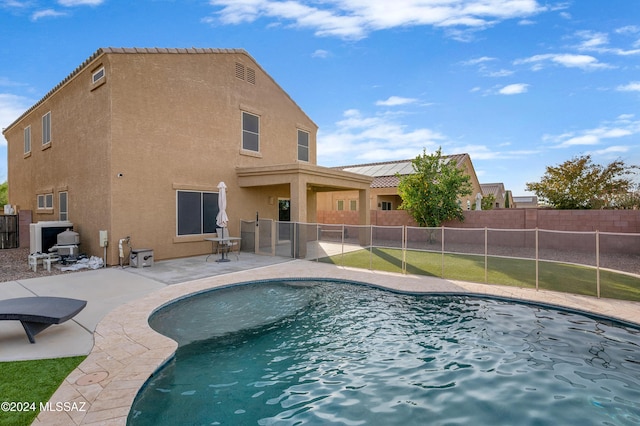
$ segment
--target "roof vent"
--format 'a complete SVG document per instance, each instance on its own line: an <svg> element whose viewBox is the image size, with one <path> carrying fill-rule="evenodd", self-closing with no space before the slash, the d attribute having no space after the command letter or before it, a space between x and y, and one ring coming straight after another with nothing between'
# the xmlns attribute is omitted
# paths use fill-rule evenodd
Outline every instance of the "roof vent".
<svg viewBox="0 0 640 426"><path fill-rule="evenodd" d="M252 83L250 84L255 84L255 77L256 79L255 70L251 68L246 67L248 68L246 69L247 73L247 82Z"/></svg>
<svg viewBox="0 0 640 426"><path fill-rule="evenodd" d="M244 65L241 64L236 62L235 67L235 76L240 79L243 80L245 80L245 69Z"/></svg>

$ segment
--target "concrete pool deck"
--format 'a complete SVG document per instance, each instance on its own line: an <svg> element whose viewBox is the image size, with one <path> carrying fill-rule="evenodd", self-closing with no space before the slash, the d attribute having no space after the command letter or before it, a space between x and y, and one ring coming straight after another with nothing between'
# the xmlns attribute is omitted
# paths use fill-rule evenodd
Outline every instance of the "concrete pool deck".
<svg viewBox="0 0 640 426"><path fill-rule="evenodd" d="M602 315L640 324L640 303L630 302L530 289L444 280L439 278L367 271L302 260L292 260L264 257L264 265L247 268L251 262L231 262L244 269L175 284L158 280L180 268L168 263L137 271L121 272L117 277L118 285L131 291L134 285L144 282L149 288L141 289L126 302L118 305L115 300L110 301L115 306L97 322L93 336L94 344L87 358L65 380L49 401L51 407L64 404L71 409L42 411L33 424L60 425L95 425L99 424L124 425L136 394L151 374L173 354L177 347L175 342L155 332L149 327L147 319L155 309L173 300L192 293L236 283L277 278L331 278L363 282L386 288L417 293L465 293L495 296L554 305ZM157 274L156 278L149 278L148 274ZM164 275L160 266L167 268ZM183 279L177 275L174 280Z"/></svg>

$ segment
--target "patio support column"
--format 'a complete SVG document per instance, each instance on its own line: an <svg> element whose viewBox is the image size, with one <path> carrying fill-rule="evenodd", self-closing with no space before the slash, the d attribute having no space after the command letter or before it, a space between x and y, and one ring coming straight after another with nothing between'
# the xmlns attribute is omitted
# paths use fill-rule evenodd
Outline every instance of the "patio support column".
<svg viewBox="0 0 640 426"><path fill-rule="evenodd" d="M295 223L295 241L292 240L293 258L302 258L306 257L307 241L306 226L299 223L307 223L307 209L308 205L307 194L307 179L300 175L292 179L290 186L291 207L291 221Z"/></svg>
<svg viewBox="0 0 640 426"><path fill-rule="evenodd" d="M370 225L370 212L371 208L370 203L370 192L369 188L358 191L359 199L359 225Z"/></svg>
<svg viewBox="0 0 640 426"><path fill-rule="evenodd" d="M359 235L359 244L363 247L369 246L371 243L370 239L371 235L371 229L365 226L370 225L370 192L368 186L366 189L362 189L358 191L359 199L359 225L365 225L360 228Z"/></svg>

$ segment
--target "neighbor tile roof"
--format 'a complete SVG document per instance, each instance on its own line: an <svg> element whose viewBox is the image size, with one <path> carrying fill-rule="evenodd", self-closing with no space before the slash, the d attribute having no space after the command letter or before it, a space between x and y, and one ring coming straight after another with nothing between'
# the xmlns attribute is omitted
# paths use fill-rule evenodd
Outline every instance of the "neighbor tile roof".
<svg viewBox="0 0 640 426"><path fill-rule="evenodd" d="M405 160L401 160L363 164L334 167L336 169L365 175L375 177L370 188L384 188L397 187L399 183L399 179L396 174L401 176L413 173L412 158ZM457 166L460 167L469 154L464 153L444 156L443 158L455 161Z"/></svg>

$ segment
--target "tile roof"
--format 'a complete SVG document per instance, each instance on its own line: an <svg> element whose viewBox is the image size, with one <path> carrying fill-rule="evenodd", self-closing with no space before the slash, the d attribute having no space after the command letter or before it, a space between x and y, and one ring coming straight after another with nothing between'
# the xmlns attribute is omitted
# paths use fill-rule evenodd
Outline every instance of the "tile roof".
<svg viewBox="0 0 640 426"><path fill-rule="evenodd" d="M259 66L255 60L243 49L196 48L121 48L108 47L104 48L100 48L96 51L80 65L75 69L53 88L47 93L37 102L15 120L5 129L3 129L3 133L12 127L24 117L40 105L59 89L75 77L77 74L103 54L138 54L142 53L171 54L242 54L247 56L255 62Z"/></svg>
<svg viewBox="0 0 640 426"><path fill-rule="evenodd" d="M502 183L489 183L485 184L480 184L483 195L492 195L496 196L496 198L502 197L505 191L504 184Z"/></svg>
<svg viewBox="0 0 640 426"><path fill-rule="evenodd" d="M399 183L399 179L395 174L406 175L413 173L412 159L406 160L402 160L362 164L334 167L336 169L342 170L374 177L371 188L384 188L397 187ZM456 166L460 167L469 154L464 153L444 156L442 158L456 161Z"/></svg>

